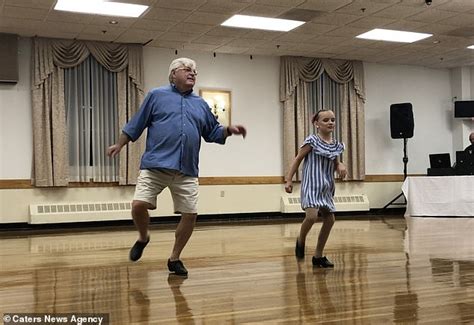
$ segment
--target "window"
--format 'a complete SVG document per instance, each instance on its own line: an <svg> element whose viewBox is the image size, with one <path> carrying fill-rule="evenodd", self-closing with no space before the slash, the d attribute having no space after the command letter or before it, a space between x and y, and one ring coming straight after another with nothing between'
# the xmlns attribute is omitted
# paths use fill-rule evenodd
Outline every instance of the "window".
<svg viewBox="0 0 474 325"><path fill-rule="evenodd" d="M341 135L341 98L344 85L338 83L331 79L327 73L323 72L320 77L315 81L310 83L308 93L310 110L313 114L322 109L331 109L335 114L336 120L334 136L337 140L341 141L342 136ZM316 133L314 126L311 122L311 115L309 118L309 129Z"/></svg>
<svg viewBox="0 0 474 325"><path fill-rule="evenodd" d="M70 180L81 182L113 182L118 180L118 170L117 161L108 157L105 152L109 146L117 141L119 131L118 122L117 95L117 74L109 71L102 66L90 55L85 61L76 67L65 69L64 75L66 115L68 129Z"/></svg>

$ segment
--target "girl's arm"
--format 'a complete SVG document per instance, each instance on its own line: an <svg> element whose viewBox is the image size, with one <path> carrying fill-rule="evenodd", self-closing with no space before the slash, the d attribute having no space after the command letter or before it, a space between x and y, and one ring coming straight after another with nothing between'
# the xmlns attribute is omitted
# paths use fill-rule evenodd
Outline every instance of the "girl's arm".
<svg viewBox="0 0 474 325"><path fill-rule="evenodd" d="M287 193L291 193L293 188L293 184L292 179L298 168L301 162L304 158L312 149L310 145L308 144L307 144L300 148L300 149L297 155L294 159L287 174L285 178L285 190Z"/></svg>

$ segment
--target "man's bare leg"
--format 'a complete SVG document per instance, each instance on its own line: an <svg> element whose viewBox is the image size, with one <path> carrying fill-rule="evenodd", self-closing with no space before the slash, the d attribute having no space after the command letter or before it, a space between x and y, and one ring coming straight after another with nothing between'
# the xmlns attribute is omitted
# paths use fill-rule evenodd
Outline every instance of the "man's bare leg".
<svg viewBox="0 0 474 325"><path fill-rule="evenodd" d="M148 227L149 225L149 216L148 209L153 208L151 204L147 202L136 200L132 201L132 216L136 227L139 233L139 237L131 249L129 255L130 261L136 261L140 259L142 255L144 249L149 241Z"/></svg>
<svg viewBox="0 0 474 325"><path fill-rule="evenodd" d="M179 260L180 255L182 251L187 243L193 232L197 216L196 214L183 213L180 221L176 229L175 234L175 241L173 249L170 257L170 261L174 261Z"/></svg>
<svg viewBox="0 0 474 325"><path fill-rule="evenodd" d="M132 215L134 223L139 233L138 241L143 242L147 242L149 234L148 235L148 230L150 218L149 216L148 209L154 208L151 204L147 202L136 200L132 201Z"/></svg>

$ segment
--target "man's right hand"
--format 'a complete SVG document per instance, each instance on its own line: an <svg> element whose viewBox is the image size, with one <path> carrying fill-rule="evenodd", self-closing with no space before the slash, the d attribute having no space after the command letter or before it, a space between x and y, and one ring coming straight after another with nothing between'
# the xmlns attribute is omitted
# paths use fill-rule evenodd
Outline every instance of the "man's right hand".
<svg viewBox="0 0 474 325"><path fill-rule="evenodd" d="M287 181L285 185L285 191L288 193L292 193L293 187L292 181Z"/></svg>
<svg viewBox="0 0 474 325"><path fill-rule="evenodd" d="M120 153L122 147L118 144L113 144L115 145L111 145L107 150L107 154L108 156L113 158L114 157Z"/></svg>
<svg viewBox="0 0 474 325"><path fill-rule="evenodd" d="M227 132L229 133L228 135L236 134L237 135L242 135L244 139L246 137L247 131L245 127L241 125L231 125L227 127Z"/></svg>
<svg viewBox="0 0 474 325"><path fill-rule="evenodd" d="M120 135L118 140L116 144L110 146L107 150L107 155L112 158L118 155L120 152L123 146L127 145L130 140L130 138L126 134L122 132Z"/></svg>

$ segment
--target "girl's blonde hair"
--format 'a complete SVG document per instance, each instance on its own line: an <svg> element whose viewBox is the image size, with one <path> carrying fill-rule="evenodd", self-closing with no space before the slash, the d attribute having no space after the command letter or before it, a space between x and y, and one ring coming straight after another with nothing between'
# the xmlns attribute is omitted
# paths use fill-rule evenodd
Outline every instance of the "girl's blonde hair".
<svg viewBox="0 0 474 325"><path fill-rule="evenodd" d="M169 83L173 83L172 73L177 69L180 68L191 68L192 70L196 70L196 63L194 60L187 58L179 58L172 61L169 67Z"/></svg>
<svg viewBox="0 0 474 325"><path fill-rule="evenodd" d="M312 116L311 122L314 123L319 119L319 116L321 112L334 111L331 109L322 109L320 110Z"/></svg>

